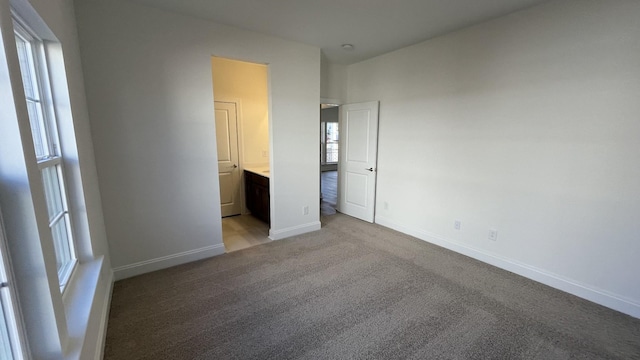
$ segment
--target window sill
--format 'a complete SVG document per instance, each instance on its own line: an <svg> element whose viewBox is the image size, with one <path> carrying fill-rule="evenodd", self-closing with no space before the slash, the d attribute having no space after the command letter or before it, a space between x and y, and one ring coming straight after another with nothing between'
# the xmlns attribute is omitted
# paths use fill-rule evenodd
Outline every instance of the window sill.
<svg viewBox="0 0 640 360"><path fill-rule="evenodd" d="M108 276L102 276L104 263L105 258L101 257L93 261L86 263L78 263L63 295L63 300L67 322L68 336L64 345L65 359L80 359L82 355L92 350L84 347L92 346L94 354L103 349L95 349L96 345L101 347L106 324L106 320L113 278L110 272Z"/></svg>

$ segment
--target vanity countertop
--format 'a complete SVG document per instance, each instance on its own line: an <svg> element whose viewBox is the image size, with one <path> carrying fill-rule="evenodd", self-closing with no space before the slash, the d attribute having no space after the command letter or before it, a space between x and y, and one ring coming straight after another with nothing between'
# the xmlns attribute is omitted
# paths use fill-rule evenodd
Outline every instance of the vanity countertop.
<svg viewBox="0 0 640 360"><path fill-rule="evenodd" d="M245 167L244 170L247 171L251 172L255 174L269 178L270 176L270 167L268 166L248 166L250 167Z"/></svg>

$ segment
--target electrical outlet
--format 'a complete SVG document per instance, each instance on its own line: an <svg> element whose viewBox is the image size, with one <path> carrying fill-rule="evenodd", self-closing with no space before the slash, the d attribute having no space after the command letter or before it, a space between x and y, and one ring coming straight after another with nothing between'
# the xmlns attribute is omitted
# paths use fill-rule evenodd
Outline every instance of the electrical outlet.
<svg viewBox="0 0 640 360"><path fill-rule="evenodd" d="M460 230L461 228L461 221L459 220L455 220L454 222L454 226L455 230Z"/></svg>
<svg viewBox="0 0 640 360"><path fill-rule="evenodd" d="M385 201L384 200L383 205L384 210L388 210L389 206L387 201Z"/></svg>
<svg viewBox="0 0 640 360"><path fill-rule="evenodd" d="M497 241L498 231L495 229L489 229L488 238L489 240L493 241Z"/></svg>
<svg viewBox="0 0 640 360"><path fill-rule="evenodd" d="M268 151L264 150L262 152L262 157L266 158L267 156L268 158Z"/></svg>
<svg viewBox="0 0 640 360"><path fill-rule="evenodd" d="M304 206L303 209L303 215L308 215L309 213L309 208L308 206Z"/></svg>

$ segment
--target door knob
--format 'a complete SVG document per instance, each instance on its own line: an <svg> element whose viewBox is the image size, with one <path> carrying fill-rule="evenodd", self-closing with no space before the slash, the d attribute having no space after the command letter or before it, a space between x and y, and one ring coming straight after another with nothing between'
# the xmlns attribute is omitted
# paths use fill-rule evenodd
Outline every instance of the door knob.
<svg viewBox="0 0 640 360"><path fill-rule="evenodd" d="M233 168L237 168L238 166L235 164L233 164Z"/></svg>
<svg viewBox="0 0 640 360"><path fill-rule="evenodd" d="M364 169L371 172L372 172L375 170L371 167L372 168Z"/></svg>

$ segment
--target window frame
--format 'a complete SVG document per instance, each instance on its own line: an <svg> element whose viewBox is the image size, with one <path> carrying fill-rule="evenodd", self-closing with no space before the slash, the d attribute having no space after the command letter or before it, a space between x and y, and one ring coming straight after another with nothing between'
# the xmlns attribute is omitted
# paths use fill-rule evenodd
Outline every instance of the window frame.
<svg viewBox="0 0 640 360"><path fill-rule="evenodd" d="M339 160L338 151L339 153L339 123L331 121L329 122L322 122L321 132L322 134L322 164L326 165L330 165L337 164ZM337 127L338 136L338 140L336 140L335 144L330 144L328 140L328 135L330 124ZM337 149L336 153L336 161L328 161L329 151L329 145L336 145Z"/></svg>
<svg viewBox="0 0 640 360"><path fill-rule="evenodd" d="M0 341L9 343L9 352L12 360L21 360L25 358L29 358L28 348L24 342L24 329L14 288L15 280L11 270L11 266L6 241L2 212L0 208L0 309L2 316L0 326L4 326L6 337Z"/></svg>
<svg viewBox="0 0 640 360"><path fill-rule="evenodd" d="M66 239L65 250L68 246L69 259L57 269L59 283L61 294L65 290L78 264L78 257L76 240L68 195L66 177L64 169L64 162L58 127L59 126L53 101L52 87L44 41L40 38L17 16L13 14L14 35L28 46L28 54L31 67L29 71L31 74L33 91L38 98L31 98L25 93L25 98L28 108L30 100L38 105L42 118L43 132L39 137L47 142L43 144L44 156L38 156L36 146L36 161L45 195L48 211L49 209L49 196L44 174L46 169L54 169L57 178L61 209L57 214L52 217L48 214L48 224L54 244L56 264L60 261L58 256L65 251L56 246L56 237L54 228L61 220L64 224ZM32 123L32 113L28 113L30 124ZM24 86L25 77L22 76ZM23 70L21 65L21 76ZM33 127L31 127L33 137Z"/></svg>

